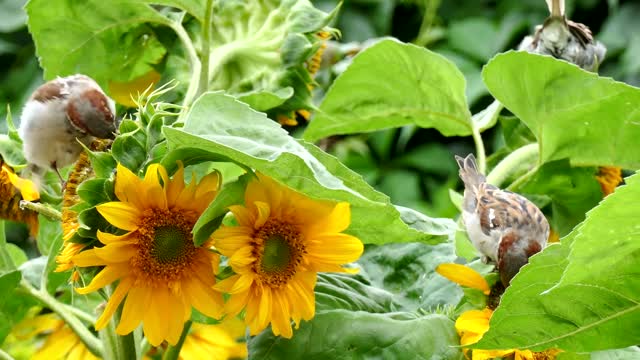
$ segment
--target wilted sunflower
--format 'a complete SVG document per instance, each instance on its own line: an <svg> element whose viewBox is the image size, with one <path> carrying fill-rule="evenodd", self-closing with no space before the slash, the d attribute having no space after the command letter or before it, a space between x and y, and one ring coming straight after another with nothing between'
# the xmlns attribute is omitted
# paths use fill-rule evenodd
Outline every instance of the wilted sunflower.
<svg viewBox="0 0 640 360"><path fill-rule="evenodd" d="M342 233L350 225L350 208L348 202L335 203L313 200L286 187L265 176L258 174L258 179L249 183L246 189L244 206L237 205L229 207L239 226L222 226L213 235L216 248L229 259L229 263L236 274L220 282L215 288L231 294L224 308L233 317L246 307L245 321L253 335L263 330L271 322L273 334L288 338L292 336L291 318L299 326L301 319L310 320L315 314L315 300L314 289L318 272L354 272L341 265L357 260L363 252L363 244L355 237Z"/></svg>
<svg viewBox="0 0 640 360"><path fill-rule="evenodd" d="M125 300L121 318L116 331L120 335L131 333L142 321L145 335L151 345L158 346L164 339L173 345L178 342L185 321L189 319L192 306L205 315L216 318L220 317L223 303L221 295L213 290L219 257L210 250L210 241L199 247L194 246L191 231L197 219L216 195L221 180L217 172L207 175L196 185L195 179L185 188L184 170L181 165L171 180L162 165L152 164L148 168L143 180L122 165L118 165L115 186L115 194L119 200L98 205L97 210L107 221L116 227L128 231L123 236L98 231L98 239L105 246L83 251L72 259L78 267L105 266L86 287L77 289L79 293L84 294L95 291L117 280L118 284L96 324L96 329L102 329L109 321L120 303Z"/></svg>

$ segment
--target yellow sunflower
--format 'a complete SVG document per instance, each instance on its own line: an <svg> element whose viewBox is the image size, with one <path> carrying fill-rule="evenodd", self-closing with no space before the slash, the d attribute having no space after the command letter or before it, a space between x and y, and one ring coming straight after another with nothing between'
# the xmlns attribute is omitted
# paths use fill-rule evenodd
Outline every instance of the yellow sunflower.
<svg viewBox="0 0 640 360"><path fill-rule="evenodd" d="M98 358L90 352L75 333L54 313L48 313L23 320L13 328L12 333L17 339L24 340L31 340L36 336L42 334L46 334L46 339L41 347L29 358L36 360L63 359L74 360L97 360Z"/></svg>
<svg viewBox="0 0 640 360"><path fill-rule="evenodd" d="M14 173L13 169L3 162L0 156L0 219L6 219L24 223L28 225L31 236L36 237L38 230L38 213L28 209L20 209L20 200L35 201L39 199L39 193L35 184L30 180L21 178Z"/></svg>
<svg viewBox="0 0 640 360"><path fill-rule="evenodd" d="M144 333L151 345L158 346L164 339L174 346L178 341L185 321L189 319L192 306L205 315L216 318L221 317L223 304L222 296L213 289L219 258L210 248L210 241L197 248L194 244L191 231L197 219L216 195L221 181L217 172L207 175L197 185L195 180L185 187L184 170L181 165L172 180L160 164L151 164L143 180L122 165L118 165L115 186L115 194L119 200L98 205L97 210L107 221L116 227L128 232L122 236L98 231L98 239L104 246L84 251L73 257L72 261L77 267L104 266L88 286L76 290L82 294L91 293L119 279L118 284L96 324L96 329L102 329L108 322L121 302L125 301L120 321L116 329L117 334L130 334L142 321Z"/></svg>
<svg viewBox="0 0 640 360"><path fill-rule="evenodd" d="M458 317L455 323L455 327L460 337L460 344L464 347L478 342L489 329L489 322L494 310L488 308L481 310L470 310L463 313ZM472 268L463 265L450 263L439 264L435 271L449 280L462 286L479 290L488 296L491 294L491 288L483 276ZM553 360L560 351L553 349L541 352L533 352L529 350L508 349L504 350L494 350L464 349L466 358L469 358L469 352L472 360L485 360L510 356L517 360Z"/></svg>
<svg viewBox="0 0 640 360"><path fill-rule="evenodd" d="M233 317L246 308L245 320L253 336L271 324L273 333L288 338L292 336L291 318L299 326L301 319L308 320L315 315L315 300L314 289L318 272L353 272L357 270L341 267L358 259L363 251L363 245L358 238L342 233L350 225L350 205L344 202L336 203L313 200L286 187L265 176L258 174L258 179L249 183L246 189L244 206L237 205L229 207L239 226L222 226L213 235L216 248L229 259L229 263L236 274L220 282L215 288L231 294L224 308Z"/></svg>
<svg viewBox="0 0 640 360"><path fill-rule="evenodd" d="M226 317L222 323L214 325L209 325L197 323L193 323L190 333L186 338L180 352L179 359L183 360L200 359L222 360L235 359L247 359L248 353L246 342L237 341L244 338L246 328L243 322L236 317Z"/></svg>
<svg viewBox="0 0 640 360"><path fill-rule="evenodd" d="M486 308L483 310L472 310L462 313L455 322L455 327L460 337L460 344L464 347L478 342L489 329L489 321L494 311ZM529 350L508 349L504 350L487 350L473 349L472 354L472 360L486 360L511 356L516 360L554 360L560 351L556 349L552 349L540 352L533 352Z"/></svg>

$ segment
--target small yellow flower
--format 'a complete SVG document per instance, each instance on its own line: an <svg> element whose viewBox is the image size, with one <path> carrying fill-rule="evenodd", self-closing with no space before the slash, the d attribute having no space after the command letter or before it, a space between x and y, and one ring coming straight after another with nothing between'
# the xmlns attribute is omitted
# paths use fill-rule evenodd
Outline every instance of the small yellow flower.
<svg viewBox="0 0 640 360"><path fill-rule="evenodd" d="M197 185L195 180L185 187L182 165L171 180L163 166L156 164L149 165L144 179L139 178L125 167L118 164L115 185L115 194L120 201L109 202L96 206L98 211L109 223L128 232L122 236L98 231L98 239L104 246L84 251L72 258L77 267L105 266L86 287L76 289L81 294L91 293L119 279L118 284L96 324L98 331L106 326L120 303L124 301L122 316L115 332L121 335L128 334L142 322L144 332L150 344L157 346L165 340L174 345L178 342L185 322L190 318L192 306L205 315L215 318L221 317L223 303L221 295L213 289L219 258L210 248L211 243L207 242L198 248L194 245L191 231L196 221L215 196L220 184L218 173L207 175Z"/></svg>
<svg viewBox="0 0 640 360"><path fill-rule="evenodd" d="M46 339L44 343L35 353L31 358L33 360L56 360L60 359L77 360L97 360L98 358L90 352L75 333L54 313L43 314L32 318L28 318L22 321L13 328L12 333L16 338L24 340L30 339L39 334L46 334Z"/></svg>
<svg viewBox="0 0 640 360"><path fill-rule="evenodd" d="M493 312L491 309L486 308L482 310L472 310L462 313L455 322L455 327L460 337L460 344L464 347L478 342L489 329L489 322ZM470 357L474 360L485 360L513 356L514 359L529 360L555 359L560 350L552 349L541 352L533 352L529 350L508 349L504 350L488 350L472 349L474 350L465 349L465 354L468 358L469 351L473 352Z"/></svg>
<svg viewBox="0 0 640 360"><path fill-rule="evenodd" d="M605 166L603 167L599 167L598 174L596 177L597 180L600 184L604 197L614 192L616 187L623 181L622 176L622 172L620 167Z"/></svg>
<svg viewBox="0 0 640 360"><path fill-rule="evenodd" d="M273 334L288 338L292 337L291 318L299 326L301 319L308 320L315 315L315 300L314 289L318 272L355 272L341 266L359 259L364 247L358 238L342 233L350 225L350 208L348 203L335 203L313 200L288 188L265 176L258 174L258 179L249 183L245 193L245 205L230 206L239 226L222 226L213 235L216 248L229 259L229 263L236 274L220 282L215 288L231 294L224 308L233 317L246 308L245 320L252 335L259 333L271 322Z"/></svg>
<svg viewBox="0 0 640 360"><path fill-rule="evenodd" d="M183 360L200 359L224 360L233 359L246 359L248 355L247 344L237 340L244 338L245 332L245 326L243 322L236 317L227 317L222 323L214 325L207 325L198 323L194 323L188 336L187 336L180 352L179 359Z"/></svg>
<svg viewBox="0 0 640 360"><path fill-rule="evenodd" d="M446 264L441 264L436 268L436 272L451 281L463 286L476 289L482 291L485 295L489 295L491 291L489 285L482 275L473 269L463 265L451 263L444 263Z"/></svg>

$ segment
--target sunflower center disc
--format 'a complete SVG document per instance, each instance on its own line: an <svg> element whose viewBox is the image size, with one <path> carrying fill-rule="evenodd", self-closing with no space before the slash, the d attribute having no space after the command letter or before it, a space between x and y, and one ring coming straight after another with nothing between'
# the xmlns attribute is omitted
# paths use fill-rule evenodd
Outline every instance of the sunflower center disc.
<svg viewBox="0 0 640 360"><path fill-rule="evenodd" d="M154 239L151 254L159 263L170 263L179 259L185 252L185 245L188 238L180 228L173 226L162 226L156 228L154 232Z"/></svg>
<svg viewBox="0 0 640 360"><path fill-rule="evenodd" d="M269 273L272 272L279 272L285 270L288 266L291 260L291 250L286 240L281 235L277 234L271 236L265 241L262 262L262 270Z"/></svg>

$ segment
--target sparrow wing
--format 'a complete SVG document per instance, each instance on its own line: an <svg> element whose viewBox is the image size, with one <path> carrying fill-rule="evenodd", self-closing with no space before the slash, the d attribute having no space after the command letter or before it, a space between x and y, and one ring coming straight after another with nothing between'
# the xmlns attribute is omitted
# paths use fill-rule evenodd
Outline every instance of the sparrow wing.
<svg viewBox="0 0 640 360"><path fill-rule="evenodd" d="M488 235L493 231L498 231L503 232L509 229L514 229L519 228L524 231L531 231L531 229L541 229L548 226L546 219L540 210L532 203L522 196L511 192L499 189L492 185L484 183L479 187L477 195L477 211L480 221L481 230Z"/></svg>

